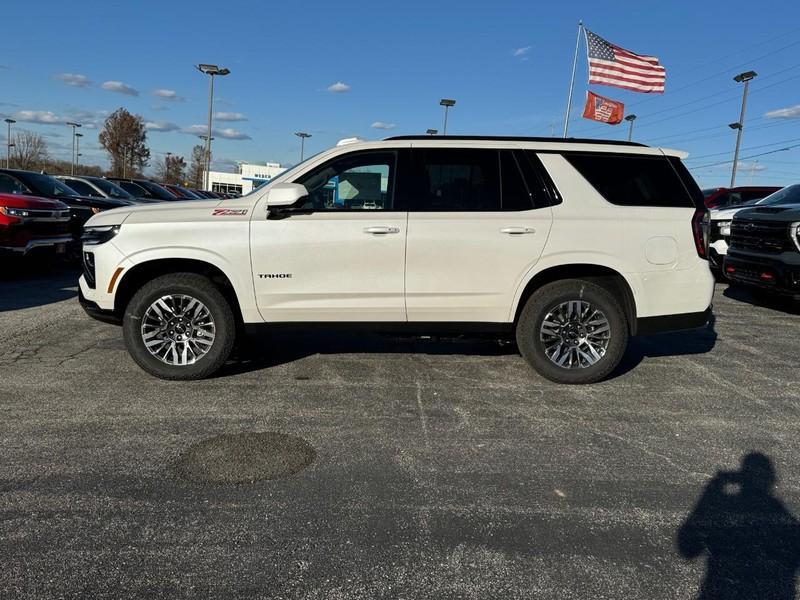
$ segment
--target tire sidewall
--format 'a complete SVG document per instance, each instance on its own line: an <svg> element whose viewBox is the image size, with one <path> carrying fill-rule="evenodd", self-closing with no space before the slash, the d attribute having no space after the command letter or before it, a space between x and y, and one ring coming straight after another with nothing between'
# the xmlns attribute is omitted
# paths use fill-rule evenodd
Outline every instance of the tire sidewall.
<svg viewBox="0 0 800 600"><path fill-rule="evenodd" d="M212 282L203 276L191 274L164 275L147 283L134 295L126 308L123 320L123 335L128 352L136 363L147 372L162 379L184 380L199 379L208 376L219 369L226 361L233 347L236 329L235 320L229 304L225 298ZM145 346L141 336L141 324L143 316L152 303L160 297L169 294L181 294L193 297L202 302L209 310L214 321L215 329L215 338L211 349L194 364L183 366L175 366L164 363L152 355Z"/></svg>
<svg viewBox="0 0 800 600"><path fill-rule="evenodd" d="M572 384L594 383L607 377L618 365L627 346L629 335L629 327L620 303L611 292L597 284L583 280L566 280L545 285L530 297L523 310L517 328L517 343L522 355L536 371L548 379L559 383ZM540 338L540 328L545 316L555 307L564 302L581 300L589 303L604 313L609 323L611 335L605 355L594 365L585 368L567 369L554 364L546 355L544 345Z"/></svg>

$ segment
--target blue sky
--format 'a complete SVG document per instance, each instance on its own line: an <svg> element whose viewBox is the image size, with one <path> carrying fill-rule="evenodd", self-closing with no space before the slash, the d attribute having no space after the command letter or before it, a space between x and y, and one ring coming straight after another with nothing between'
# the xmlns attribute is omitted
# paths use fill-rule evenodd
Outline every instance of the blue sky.
<svg viewBox="0 0 800 600"><path fill-rule="evenodd" d="M207 79L192 67L202 61L229 67L232 75L217 80L215 110L226 121L215 120L214 158L219 167L228 168L237 160L294 163L299 155L298 129L312 133L305 152L317 152L350 135L373 139L395 134L423 133L429 127L442 129L441 97L455 98L458 104L450 111L449 134L550 135L561 131L577 21L612 42L636 52L658 56L668 70L665 95L638 94L604 86L592 86L592 91L623 101L637 117L634 140L690 151L689 165L702 185L727 185L731 164L713 165L732 158L735 134L726 124L737 121L742 92L731 76L752 68L760 75L751 85L738 184L784 184L800 180L800 147L773 152L800 143L800 4L791 1L750 3L718 0L699 2L563 2L440 0L392 2L312 1L285 3L198 0L191 2L42 1L35 4L6 0L3 13L4 27L0 65L0 112L21 121L15 126L44 133L53 155L68 159L70 139L64 120L75 119L85 123L82 151L86 163L107 164L93 128L120 105L146 118L154 159L168 151L188 156L207 117ZM588 66L581 46L571 135L625 139L627 125L607 126L580 119Z"/></svg>

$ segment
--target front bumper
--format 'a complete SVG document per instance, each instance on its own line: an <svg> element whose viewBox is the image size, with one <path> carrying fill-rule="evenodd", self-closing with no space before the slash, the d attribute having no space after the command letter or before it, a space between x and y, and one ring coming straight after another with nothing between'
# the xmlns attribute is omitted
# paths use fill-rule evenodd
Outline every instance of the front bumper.
<svg viewBox="0 0 800 600"><path fill-rule="evenodd" d="M724 262L724 270L727 277L733 282L771 291L776 294L800 299L800 254L796 261L788 262L779 258L771 258L749 255L743 256L729 253Z"/></svg>
<svg viewBox="0 0 800 600"><path fill-rule="evenodd" d="M17 245L4 245L0 242L0 252L13 254L23 256L38 248L55 247L60 245L65 248L67 244L74 242L73 236L62 236L56 237L37 238L28 240L23 244Z"/></svg>
<svg viewBox="0 0 800 600"><path fill-rule="evenodd" d="M81 306L87 315L101 322L117 325L122 325L122 319L112 310L101 309L96 303L86 299L80 286L79 287L78 299Z"/></svg>

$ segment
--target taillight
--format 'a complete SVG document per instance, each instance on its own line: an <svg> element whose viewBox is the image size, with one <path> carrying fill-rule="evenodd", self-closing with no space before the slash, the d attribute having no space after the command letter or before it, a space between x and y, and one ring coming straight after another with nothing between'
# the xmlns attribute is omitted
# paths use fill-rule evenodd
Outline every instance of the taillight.
<svg viewBox="0 0 800 600"><path fill-rule="evenodd" d="M698 256L703 259L707 259L707 250L709 239L710 215L708 211L699 209L695 211L692 220L692 230Z"/></svg>

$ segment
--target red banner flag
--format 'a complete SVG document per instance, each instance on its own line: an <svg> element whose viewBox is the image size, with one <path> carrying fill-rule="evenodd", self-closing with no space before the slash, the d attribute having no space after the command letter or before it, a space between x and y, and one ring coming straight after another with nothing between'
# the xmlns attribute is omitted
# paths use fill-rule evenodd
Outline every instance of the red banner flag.
<svg viewBox="0 0 800 600"><path fill-rule="evenodd" d="M596 94L587 90L587 97L583 117L589 119L613 125L618 124L623 120L624 114L624 104Z"/></svg>

